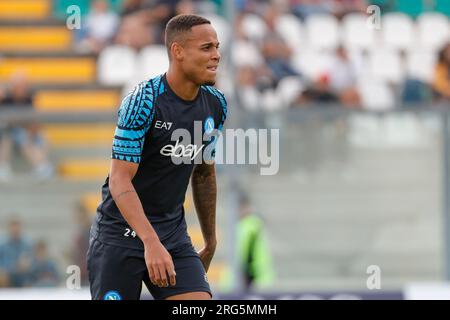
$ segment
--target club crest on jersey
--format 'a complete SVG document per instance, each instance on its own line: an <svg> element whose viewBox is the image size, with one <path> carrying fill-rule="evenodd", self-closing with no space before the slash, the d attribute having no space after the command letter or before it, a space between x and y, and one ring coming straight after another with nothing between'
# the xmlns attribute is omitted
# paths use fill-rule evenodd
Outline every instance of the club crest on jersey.
<svg viewBox="0 0 450 320"><path fill-rule="evenodd" d="M207 118L204 123L204 130L206 134L210 134L214 129L214 121L212 117L211 116Z"/></svg>
<svg viewBox="0 0 450 320"><path fill-rule="evenodd" d="M104 296L103 300L122 300L122 298L118 292L116 291L108 291Z"/></svg>

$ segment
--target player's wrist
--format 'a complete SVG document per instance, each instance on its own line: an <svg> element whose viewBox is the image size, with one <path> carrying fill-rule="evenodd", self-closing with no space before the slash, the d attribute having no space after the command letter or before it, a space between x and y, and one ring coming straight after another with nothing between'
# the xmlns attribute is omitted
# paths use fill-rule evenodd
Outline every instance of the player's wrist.
<svg viewBox="0 0 450 320"><path fill-rule="evenodd" d="M155 235L151 235L144 237L141 239L144 245L144 247L149 248L155 244L160 242L159 238Z"/></svg>
<svg viewBox="0 0 450 320"><path fill-rule="evenodd" d="M215 249L217 245L217 240L215 239L210 239L206 241L205 242L205 248L211 251L215 250Z"/></svg>

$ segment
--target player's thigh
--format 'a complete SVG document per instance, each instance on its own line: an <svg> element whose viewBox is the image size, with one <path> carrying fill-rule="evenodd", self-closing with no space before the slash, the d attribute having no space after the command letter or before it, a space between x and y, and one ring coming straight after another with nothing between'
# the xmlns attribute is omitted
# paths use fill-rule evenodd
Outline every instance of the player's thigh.
<svg viewBox="0 0 450 320"><path fill-rule="evenodd" d="M171 297L177 299L211 299L212 295L204 267L197 253L192 245L188 244L176 249L170 251L175 268L176 276L176 285L161 288L151 283L147 274L144 280L145 283L153 297L158 300L163 299L167 299Z"/></svg>
<svg viewBox="0 0 450 320"><path fill-rule="evenodd" d="M200 291L198 292L189 292L175 295L167 297L166 300L211 300L211 296L208 292L204 292Z"/></svg>
<svg viewBox="0 0 450 320"><path fill-rule="evenodd" d="M93 300L139 300L142 287L142 280L145 270L145 265L144 260L136 256L136 250L113 246L102 243L97 240L91 241L88 253L88 269L91 295Z"/></svg>

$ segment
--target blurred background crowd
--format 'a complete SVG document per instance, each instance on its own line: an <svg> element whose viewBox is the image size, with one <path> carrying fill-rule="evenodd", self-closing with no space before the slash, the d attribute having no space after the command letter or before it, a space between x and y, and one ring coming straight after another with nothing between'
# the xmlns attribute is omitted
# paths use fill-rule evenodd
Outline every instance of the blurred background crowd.
<svg viewBox="0 0 450 320"><path fill-rule="evenodd" d="M109 0L0 0L0 195L0 201L5 204L0 213L4 238L0 244L0 287L55 286L64 284L65 265L74 264L82 267L82 284L86 285L85 257L90 223L99 200L100 181L106 176L115 115L122 96L139 82L164 72L169 67L163 37L165 24L174 14L197 13L209 18L218 33L222 55L217 85L231 101L231 108L251 114L278 114L287 110L336 109L361 112L428 109L448 104L450 97L450 0ZM262 240L256 248L258 259L247 269L247 276L266 286L276 277L270 252L281 247ZM254 247L244 240L262 232L264 223L275 219L266 213L266 218L242 219L240 227L243 260ZM230 275L225 252L220 252L210 276L213 282L226 288ZM242 217L252 212L249 198L240 201ZM196 246L201 244L201 231L193 226L191 236ZM36 114L55 115L59 120L42 122ZM75 20L78 8L81 15L80 28L68 28ZM340 260L336 273L347 275L351 273ZM187 219L194 210L189 195L186 201ZM304 275L318 271L308 264ZM342 129L342 123L334 123L337 133ZM341 147L333 139L331 149ZM345 167L350 167L349 159L344 157ZM79 121L72 114L84 114ZM279 254L293 255L280 249ZM328 276L331 270L322 270Z"/></svg>

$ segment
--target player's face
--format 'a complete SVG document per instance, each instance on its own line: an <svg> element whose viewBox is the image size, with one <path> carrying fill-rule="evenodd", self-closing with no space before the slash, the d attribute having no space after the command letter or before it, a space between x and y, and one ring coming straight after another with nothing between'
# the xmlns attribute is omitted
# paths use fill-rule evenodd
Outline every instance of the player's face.
<svg viewBox="0 0 450 320"><path fill-rule="evenodd" d="M217 35L213 27L209 24L201 24L193 27L184 46L184 53L182 63L182 67L186 75L190 80L199 85L215 85L217 68L220 60L219 43L217 39Z"/></svg>

